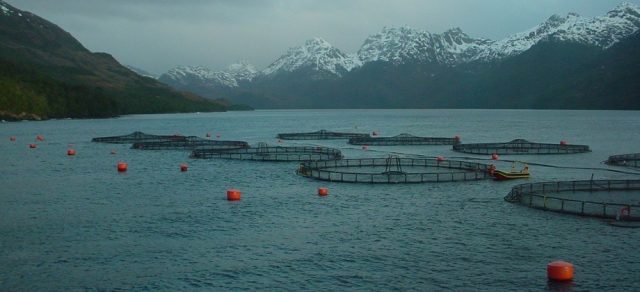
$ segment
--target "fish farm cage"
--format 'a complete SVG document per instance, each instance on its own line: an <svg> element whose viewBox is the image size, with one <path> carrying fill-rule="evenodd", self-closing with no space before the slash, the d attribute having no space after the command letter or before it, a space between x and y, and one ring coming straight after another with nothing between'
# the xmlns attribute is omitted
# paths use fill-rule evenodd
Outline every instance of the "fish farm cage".
<svg viewBox="0 0 640 292"><path fill-rule="evenodd" d="M93 138L92 142L110 143L117 144L126 144L144 142L150 142L173 141L178 141L183 140L186 136L178 135L156 135L148 134L141 132L137 131L127 135L104 137Z"/></svg>
<svg viewBox="0 0 640 292"><path fill-rule="evenodd" d="M598 192L613 192L613 194L622 194L626 192L637 192L640 188L640 180L584 180L580 181L566 181L550 182L528 183L514 186L507 196L503 197L506 202L517 203L533 208L562 213L603 218L622 219L626 221L640 221L640 203L636 200L634 205L632 202L621 203L624 199L619 199L614 202L594 201L593 196Z"/></svg>
<svg viewBox="0 0 640 292"><path fill-rule="evenodd" d="M473 154L494 154L515 155L538 154L568 154L590 152L589 146L585 145L572 145L564 143L556 144L531 142L523 139L517 139L512 141L503 143L486 143L464 144L453 144L453 150L455 151Z"/></svg>
<svg viewBox="0 0 640 292"><path fill-rule="evenodd" d="M357 133L352 133L334 132L323 130L319 130L321 131L302 133L281 133L277 135L277 138L285 140L322 140L339 139L343 139L360 138L369 137L369 134Z"/></svg>
<svg viewBox="0 0 640 292"><path fill-rule="evenodd" d="M363 137L353 138L349 139L348 143L354 145L363 145L386 146L413 145L452 145L456 144L460 141L458 137L449 138L443 137L422 137L416 136L409 134L404 133L391 137Z"/></svg>
<svg viewBox="0 0 640 292"><path fill-rule="evenodd" d="M479 180L492 178L489 174L489 165L477 163L460 161L429 159L401 158L393 155L386 158L349 159L326 161L310 161L302 163L296 173L305 177L326 181L356 183L432 183Z"/></svg>
<svg viewBox="0 0 640 292"><path fill-rule="evenodd" d="M605 163L609 165L623 166L636 168L640 168L640 153L636 153L632 154L626 154L609 156L609 157Z"/></svg>
<svg viewBox="0 0 640 292"><path fill-rule="evenodd" d="M298 147L268 146L265 144L261 144L257 147L253 147L237 149L218 149L198 148L193 151L190 156L192 158L215 158L245 160L270 161L310 161L331 160L342 159L342 154L340 150L332 148L322 147Z"/></svg>
<svg viewBox="0 0 640 292"><path fill-rule="evenodd" d="M197 148L206 149L230 149L249 148L249 143L242 141L231 141L211 140L189 135L188 137L180 137L182 138L169 141L138 142L132 145L132 149L147 150L193 150Z"/></svg>

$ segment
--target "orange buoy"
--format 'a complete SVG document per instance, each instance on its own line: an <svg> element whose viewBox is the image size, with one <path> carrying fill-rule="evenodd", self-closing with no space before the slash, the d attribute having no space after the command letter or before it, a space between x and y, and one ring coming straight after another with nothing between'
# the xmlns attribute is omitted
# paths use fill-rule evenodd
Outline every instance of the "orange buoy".
<svg viewBox="0 0 640 292"><path fill-rule="evenodd" d="M547 275L550 280L559 281L567 281L573 279L574 272L574 268L573 264L563 261L555 261L547 264Z"/></svg>
<svg viewBox="0 0 640 292"><path fill-rule="evenodd" d="M560 143L560 145L567 145L567 141L563 140L561 140Z"/></svg>
<svg viewBox="0 0 640 292"><path fill-rule="evenodd" d="M32 143L33 144L29 144L29 148L33 148L32 149L37 147L37 145Z"/></svg>
<svg viewBox="0 0 640 292"><path fill-rule="evenodd" d="M496 166L492 164L490 164L488 168L488 171L491 176L493 176L496 170Z"/></svg>
<svg viewBox="0 0 640 292"><path fill-rule="evenodd" d="M436 159L437 162L441 162L445 160L446 159L442 156L437 156Z"/></svg>
<svg viewBox="0 0 640 292"><path fill-rule="evenodd" d="M41 135L37 135L36 138L37 141L44 141L44 137Z"/></svg>
<svg viewBox="0 0 640 292"><path fill-rule="evenodd" d="M180 171L182 172L186 172L188 169L188 165L185 163L184 163L180 165Z"/></svg>
<svg viewBox="0 0 640 292"><path fill-rule="evenodd" d="M69 156L74 156L76 154L76 150L74 149L68 149L67 154Z"/></svg>
<svg viewBox="0 0 640 292"><path fill-rule="evenodd" d="M11 141L16 141L16 137L14 136L12 136L8 139Z"/></svg>
<svg viewBox="0 0 640 292"><path fill-rule="evenodd" d="M124 162L118 162L117 167L118 172L126 172L128 167L128 164Z"/></svg>
<svg viewBox="0 0 640 292"><path fill-rule="evenodd" d="M367 145L363 145L362 148L364 150L368 150L368 146Z"/></svg>
<svg viewBox="0 0 640 292"><path fill-rule="evenodd" d="M325 187L321 187L319 188L318 189L318 195L321 196L327 196L329 192L328 190L329 189Z"/></svg>
<svg viewBox="0 0 640 292"><path fill-rule="evenodd" d="M237 201L241 199L241 193L239 190L235 189L229 189L231 190L227 190L227 200L232 201Z"/></svg>
<svg viewBox="0 0 640 292"><path fill-rule="evenodd" d="M499 157L497 153L493 153L491 157L492 160L499 160Z"/></svg>

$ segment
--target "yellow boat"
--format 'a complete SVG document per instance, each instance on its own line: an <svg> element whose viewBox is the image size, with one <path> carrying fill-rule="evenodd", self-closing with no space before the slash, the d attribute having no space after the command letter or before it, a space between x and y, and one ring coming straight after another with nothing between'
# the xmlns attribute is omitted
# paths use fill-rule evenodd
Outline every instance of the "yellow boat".
<svg viewBox="0 0 640 292"><path fill-rule="evenodd" d="M515 168L515 161L512 166L511 172L502 171L500 170L494 170L493 172L494 180L507 180L514 179L529 178L530 174L528 170L528 166L525 162L524 167L521 171L516 171Z"/></svg>

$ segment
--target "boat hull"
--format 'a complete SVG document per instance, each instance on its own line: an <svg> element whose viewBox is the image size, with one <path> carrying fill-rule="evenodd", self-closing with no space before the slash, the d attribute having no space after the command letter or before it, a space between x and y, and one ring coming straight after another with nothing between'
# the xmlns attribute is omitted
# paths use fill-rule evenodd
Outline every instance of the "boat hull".
<svg viewBox="0 0 640 292"><path fill-rule="evenodd" d="M494 180L505 180L518 179L529 178L529 173L511 172L506 172L498 170L496 170L493 175L494 176Z"/></svg>

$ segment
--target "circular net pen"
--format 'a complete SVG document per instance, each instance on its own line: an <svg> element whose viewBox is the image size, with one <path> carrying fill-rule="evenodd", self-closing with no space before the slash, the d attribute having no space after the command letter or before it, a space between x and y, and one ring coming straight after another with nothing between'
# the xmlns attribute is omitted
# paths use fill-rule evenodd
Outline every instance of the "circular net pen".
<svg viewBox="0 0 640 292"><path fill-rule="evenodd" d="M178 141L186 137L179 135L156 135L148 134L141 132L137 131L127 135L104 137L93 138L92 142L108 143L119 144L125 144L143 142L150 142L173 141Z"/></svg>
<svg viewBox="0 0 640 292"><path fill-rule="evenodd" d="M609 165L623 166L636 168L640 168L640 153L636 153L632 154L626 154L609 156L609 157L605 163Z"/></svg>
<svg viewBox="0 0 640 292"><path fill-rule="evenodd" d="M523 139L517 139L512 141L503 143L486 143L464 144L453 144L453 150L455 151L473 154L494 154L515 155L538 154L568 154L590 152L589 146L585 145L572 145L564 143L556 144L531 142Z"/></svg>
<svg viewBox="0 0 640 292"><path fill-rule="evenodd" d="M504 199L508 202L521 204L533 208L562 213L603 218L611 218L629 221L640 221L640 202L638 194L640 187L640 180L583 180L581 181L569 181L528 183L515 186Z"/></svg>
<svg viewBox="0 0 640 292"><path fill-rule="evenodd" d="M343 139L360 138L369 137L369 134L358 133L354 133L334 132L323 130L319 130L321 131L302 133L281 133L277 135L277 138L285 140L320 140Z"/></svg>
<svg viewBox="0 0 640 292"><path fill-rule="evenodd" d="M208 149L236 149L249 147L248 143L243 141L225 141L204 139L196 136L181 137L183 138L170 141L138 142L132 145L132 149L147 150L193 150L197 148Z"/></svg>
<svg viewBox="0 0 640 292"><path fill-rule="evenodd" d="M490 166L483 164L460 161L425 159L403 158L391 156L387 158L349 159L329 161L314 161L302 163L296 173L302 176L327 181L338 182L361 183L433 183L446 182L479 180L491 178L488 172Z"/></svg>
<svg viewBox="0 0 640 292"><path fill-rule="evenodd" d="M456 137L452 138L440 137L420 137L404 133L396 136L390 137L365 137L353 138L349 139L348 143L354 145L363 145L386 146L413 145L453 145L459 143L459 138Z"/></svg>
<svg viewBox="0 0 640 292"><path fill-rule="evenodd" d="M314 161L342 159L342 154L340 150L332 148L322 147L293 147L271 146L262 145L258 147L254 147L238 149L231 149L227 150L199 148L195 149L191 154L190 158L215 158L245 160L270 161Z"/></svg>

